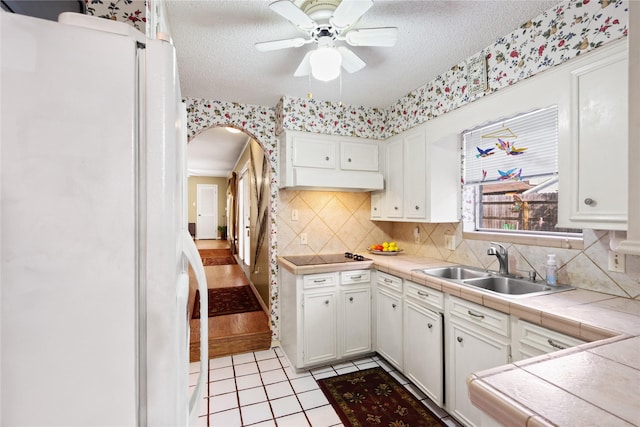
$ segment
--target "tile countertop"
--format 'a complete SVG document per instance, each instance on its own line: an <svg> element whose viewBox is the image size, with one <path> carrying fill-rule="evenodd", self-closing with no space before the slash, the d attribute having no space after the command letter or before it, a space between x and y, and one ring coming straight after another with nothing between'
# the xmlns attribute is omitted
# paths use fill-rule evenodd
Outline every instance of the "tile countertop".
<svg viewBox="0 0 640 427"><path fill-rule="evenodd" d="M640 426L640 301L580 289L538 296L511 298L471 289L446 280L430 277L412 270L449 265L455 265L439 260L402 254L395 256L369 255L375 269L442 291L568 335L580 338L589 342L579 346L473 374L468 380L470 397L473 403L497 421L508 426ZM287 267L280 258L280 264L295 274L319 273L323 271ZM366 268L360 262L357 268Z"/></svg>

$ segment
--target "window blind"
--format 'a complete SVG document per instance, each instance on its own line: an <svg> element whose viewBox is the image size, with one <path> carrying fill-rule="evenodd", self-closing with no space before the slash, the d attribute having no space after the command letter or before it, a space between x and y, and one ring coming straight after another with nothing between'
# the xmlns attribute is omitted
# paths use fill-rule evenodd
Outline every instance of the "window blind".
<svg viewBox="0 0 640 427"><path fill-rule="evenodd" d="M467 131L463 133L463 169L464 185L470 185L516 181L533 178L557 175L558 171L558 116L557 107L553 106L520 115Z"/></svg>

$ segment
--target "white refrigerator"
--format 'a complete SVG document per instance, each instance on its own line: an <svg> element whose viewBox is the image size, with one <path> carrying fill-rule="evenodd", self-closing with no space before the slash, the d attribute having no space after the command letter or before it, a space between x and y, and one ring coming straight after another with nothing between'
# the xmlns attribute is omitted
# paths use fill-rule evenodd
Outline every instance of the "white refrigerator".
<svg viewBox="0 0 640 427"><path fill-rule="evenodd" d="M169 41L151 40L127 24L84 15L62 13L58 23L3 12L1 16L1 128L0 173L1 184L0 273L0 425L65 426L184 426L193 420L207 376L207 299L202 301L201 349L202 359L198 386L189 388L189 326L187 318L188 264L193 263L201 295L207 295L203 266L186 226L186 112L181 101L174 48Z"/></svg>

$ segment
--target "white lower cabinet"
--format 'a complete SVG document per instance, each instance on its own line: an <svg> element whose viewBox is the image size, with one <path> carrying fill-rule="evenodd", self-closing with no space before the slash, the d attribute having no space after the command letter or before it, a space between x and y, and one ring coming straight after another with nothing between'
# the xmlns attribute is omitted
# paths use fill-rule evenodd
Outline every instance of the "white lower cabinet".
<svg viewBox="0 0 640 427"><path fill-rule="evenodd" d="M527 322L521 319L514 318L514 342L513 361L519 361L528 358L545 354L583 344L585 341Z"/></svg>
<svg viewBox="0 0 640 427"><path fill-rule="evenodd" d="M433 401L440 406L444 405L443 327L442 308L443 296L441 292L410 282L405 282L404 319L404 374L409 379Z"/></svg>
<svg viewBox="0 0 640 427"><path fill-rule="evenodd" d="M280 275L281 297L281 346L294 367L298 369L324 364L372 352L371 325L371 270L360 270L302 275L295 275L281 268Z"/></svg>
<svg viewBox="0 0 640 427"><path fill-rule="evenodd" d="M450 296L449 303L449 311L450 317L447 329L448 354L447 381L447 411L468 427L477 427L481 425L483 415L481 411L470 402L466 380L470 374L509 363L510 359L509 315Z"/></svg>
<svg viewBox="0 0 640 427"><path fill-rule="evenodd" d="M335 288L332 287L327 290L316 290L312 292L305 292L303 299L303 317L302 321L303 327L304 341L303 361L304 365L312 365L337 359L337 341L336 337L337 327L337 301Z"/></svg>
<svg viewBox="0 0 640 427"><path fill-rule="evenodd" d="M371 320L372 316L371 307L372 296L371 295L370 276L366 273L366 281L361 281L364 276L361 272L356 273L350 272L342 272L341 285L339 296L340 302L339 306L340 314L338 318L341 326L340 330L341 354L342 357L348 357L366 353L372 351L371 326Z"/></svg>
<svg viewBox="0 0 640 427"><path fill-rule="evenodd" d="M377 326L376 330L377 352L398 369L402 371L403 363L403 328L402 305L402 279L382 272L377 272L376 309L376 314Z"/></svg>

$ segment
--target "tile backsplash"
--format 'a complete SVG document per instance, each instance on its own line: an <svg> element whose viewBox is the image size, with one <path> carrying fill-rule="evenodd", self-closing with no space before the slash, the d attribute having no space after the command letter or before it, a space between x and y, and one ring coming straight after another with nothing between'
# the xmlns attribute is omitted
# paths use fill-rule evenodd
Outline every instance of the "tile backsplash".
<svg viewBox="0 0 640 427"><path fill-rule="evenodd" d="M278 214L278 255L337 253L348 251L364 253L370 244L394 239L405 254L416 255L494 270L498 270L497 257L487 255L488 241L462 239L462 225L458 223L396 223L370 220L370 193L365 193L281 190ZM626 273L608 272L609 233L605 231L584 230L584 249L563 249L515 244L506 244L510 257L510 271L526 276L529 271L535 270L539 277L544 277L547 253L555 253L558 260L558 282L576 287L627 298L640 299L640 256L626 255ZM445 245L445 235L455 235L456 250L448 250ZM414 243L414 231L417 226L420 230L420 243ZM300 244L300 233L306 233L308 244ZM292 220L292 213L297 210L297 220Z"/></svg>

